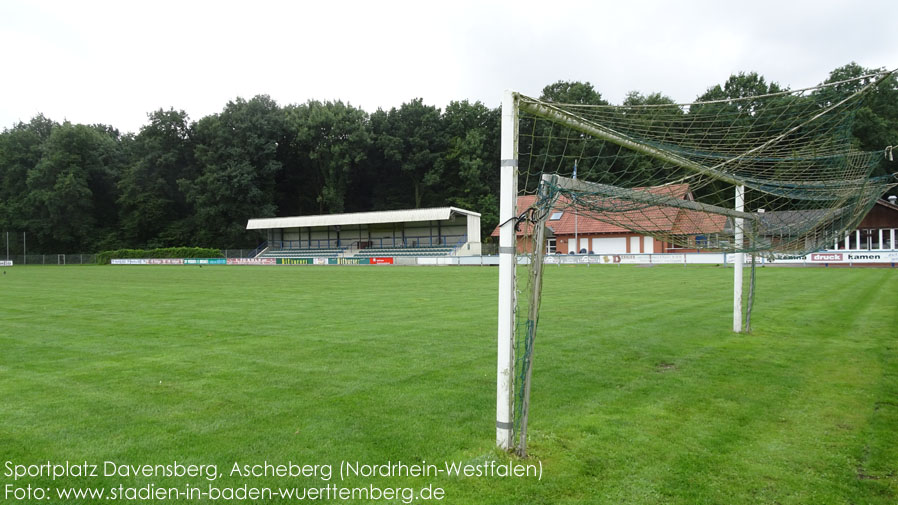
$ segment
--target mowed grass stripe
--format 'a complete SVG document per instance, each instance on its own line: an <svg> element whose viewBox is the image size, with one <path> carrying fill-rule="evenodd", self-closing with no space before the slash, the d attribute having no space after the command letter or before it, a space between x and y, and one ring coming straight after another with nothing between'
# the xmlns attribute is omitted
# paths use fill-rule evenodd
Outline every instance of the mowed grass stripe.
<svg viewBox="0 0 898 505"><path fill-rule="evenodd" d="M826 478L828 470L816 471L813 467L826 460L827 452L801 453L807 461L789 462L794 448L789 436L794 430L787 422L803 423L817 411L826 414L831 401L846 398L831 398L842 390L861 394L860 403L865 403L863 387L878 383L876 376L847 384L838 382L839 374L858 379L867 365L851 341L855 336L835 334L828 340L820 336L840 331L845 322L868 328L871 307L882 308L887 276L873 270L857 278L839 277L825 289L800 296L838 301L843 295L852 301L834 310L820 310L814 325L803 332L770 341L760 336L768 332L762 305L755 314L755 335L748 337L721 334L719 339L674 355L670 354L666 331L650 333L636 347L625 342L634 333L605 328L616 340L611 349L601 348L602 359L583 370L567 358L558 367L583 372L578 379L589 385L589 375L614 395L602 409L601 397L609 395L599 390L590 395L575 387L555 405L556 411L571 405L576 429L595 432L605 425L626 426L607 430L607 437L597 445L614 446L614 440L630 440L647 449L645 454L624 453L618 461L584 457L581 470L601 474L606 468L618 475L616 482L634 483L634 487L621 494L609 493L609 500L641 494L646 499L669 499L671 495L694 500L703 497L719 502L724 496L700 492L705 487L732 492L754 462L745 455L767 457L754 439L773 438L769 450L781 450L786 463L763 485L741 491L747 496L763 500L767 490L778 496L777 476L794 476L796 468L809 473L801 479ZM730 298L723 301L707 300L707 307L716 307L727 316L716 322L729 325ZM765 269L759 272L759 287L767 276L785 274L787 278L802 272ZM662 475L651 475L659 470L656 462L647 466L645 478L640 478L643 463L660 460L669 463ZM815 491L796 496L798 502L819 499ZM599 416L577 419L592 408L603 411ZM624 296L614 284L604 287L615 296ZM612 317L625 327L633 316ZM692 334L700 334L704 322L696 320ZM840 466L851 483L852 465ZM626 414L613 416L617 403ZM541 341L545 342L546 325L543 319ZM844 413L854 417L858 411L850 408ZM604 371L614 369L617 381ZM709 423L708 419L725 419L730 421ZM671 472L670 469L692 469L687 472ZM592 335L591 346L602 336ZM620 377L623 370L630 371L632 375ZM830 425L818 425L813 428L830 429ZM689 339L676 338L677 346ZM833 381L836 392L826 389ZM805 425L802 430L818 435ZM543 364L548 359L538 353ZM609 366L617 358L619 366ZM815 316L804 314L802 320ZM730 484L722 487L720 479ZM802 441L813 445L815 440Z"/></svg>
<svg viewBox="0 0 898 505"><path fill-rule="evenodd" d="M0 281L2 305L9 310L0 333L0 445L5 459L118 459L134 462L164 462L173 459L208 462L360 459L367 462L505 458L494 450L496 270L491 268L227 267L14 267ZM896 496L896 363L893 332L898 276L894 270L760 269L752 336L731 333L732 270L712 267L564 267L548 268L535 359L530 451L546 466L544 481L442 480L453 503L893 503ZM410 479L379 479L381 485L422 484Z"/></svg>

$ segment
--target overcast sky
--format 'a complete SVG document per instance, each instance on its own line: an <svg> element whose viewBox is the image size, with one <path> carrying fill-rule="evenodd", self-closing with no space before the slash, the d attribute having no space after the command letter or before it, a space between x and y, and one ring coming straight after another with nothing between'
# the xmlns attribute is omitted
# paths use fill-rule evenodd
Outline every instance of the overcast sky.
<svg viewBox="0 0 898 505"><path fill-rule="evenodd" d="M738 71L757 71L769 80L797 89L822 82L832 70L853 60L864 67L898 67L898 1L685 1L640 1L548 2L431 1L403 2L372 0L354 2L246 1L26 1L0 0L0 42L3 52L0 80L0 129L42 113L53 120L109 124L123 131L139 131L149 111L172 107L185 110L194 120L221 110L230 99L267 94L281 104L340 99L369 111L397 106L415 97L442 108L451 100L479 100L495 108L505 88L536 96L544 86L559 80L590 81L609 102L620 103L628 91L661 92L679 101L689 101Z"/></svg>

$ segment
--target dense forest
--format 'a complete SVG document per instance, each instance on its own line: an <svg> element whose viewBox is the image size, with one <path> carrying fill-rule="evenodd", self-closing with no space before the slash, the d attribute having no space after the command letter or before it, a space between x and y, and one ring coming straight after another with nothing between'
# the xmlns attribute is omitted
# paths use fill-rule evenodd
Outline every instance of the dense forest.
<svg viewBox="0 0 898 505"><path fill-rule="evenodd" d="M497 224L500 110L464 100L451 103L443 110L415 98L397 108L370 113L339 101L280 105L264 94L247 100L238 97L218 113L192 121L182 109L154 110L138 133L121 134L114 126L58 123L41 115L0 132L0 231L27 232L29 252L61 253L90 252L123 247L146 248L189 245L222 248L254 247L260 236L244 231L247 218L427 207L452 205L481 212L484 236ZM898 81L894 77L858 110L853 133L859 150L875 150L898 143ZM732 76L723 84L709 87L699 99L733 98L778 91L781 87L752 72ZM603 104L601 94L589 83L560 81L545 87L540 98L567 103ZM852 63L832 71L826 82L838 81L872 72ZM627 97L628 104L670 100L660 93L645 96L634 92Z"/></svg>

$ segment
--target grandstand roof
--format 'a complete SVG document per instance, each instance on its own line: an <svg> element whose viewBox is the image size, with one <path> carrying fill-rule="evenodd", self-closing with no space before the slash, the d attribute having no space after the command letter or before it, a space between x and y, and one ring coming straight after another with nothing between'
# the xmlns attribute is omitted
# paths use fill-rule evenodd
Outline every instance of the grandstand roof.
<svg viewBox="0 0 898 505"><path fill-rule="evenodd" d="M481 216L478 213L454 207L440 207L435 208L382 211L321 215L266 218L249 219L246 228L248 230L289 228L301 228L321 226L342 226L353 225L427 221L439 221L448 220L452 215Z"/></svg>

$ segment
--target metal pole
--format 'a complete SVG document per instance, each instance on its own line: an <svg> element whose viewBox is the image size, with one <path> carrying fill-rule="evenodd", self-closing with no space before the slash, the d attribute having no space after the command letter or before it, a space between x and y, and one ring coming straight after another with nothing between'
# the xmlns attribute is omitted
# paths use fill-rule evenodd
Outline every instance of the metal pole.
<svg viewBox="0 0 898 505"><path fill-rule="evenodd" d="M745 333L751 333L751 319L755 287L756 254L752 251L751 257L750 282L748 300L745 321Z"/></svg>
<svg viewBox="0 0 898 505"><path fill-rule="evenodd" d="M531 273L530 282L531 288L527 321L527 332L525 344L525 356L523 356L525 371L524 381L522 385L523 391L521 406L520 439L519 437L518 455L526 458L527 426L529 416L531 381L532 383L533 356L535 337L538 322L544 262L546 219L553 205L546 205L547 211L546 215L539 216L538 222L532 223L535 228L535 240L532 245L534 249L530 264ZM539 195L541 199L545 197L546 183L541 183Z"/></svg>
<svg viewBox="0 0 898 505"><path fill-rule="evenodd" d="M574 208L575 218L575 254L579 254L580 248L579 244L578 229L578 217L579 213L576 207ZM572 179L575 180L577 179L577 160L575 160L574 166L574 170Z"/></svg>
<svg viewBox="0 0 898 505"><path fill-rule="evenodd" d="M497 356L497 393L496 442L498 447L504 450L511 450L513 443L514 332L515 306L516 233L515 226L517 183L517 95L507 89L503 95L501 125L501 169L499 220L500 224L499 253L498 329Z"/></svg>
<svg viewBox="0 0 898 505"><path fill-rule="evenodd" d="M27 258L26 241L26 232L23 232L23 265L28 263L27 262Z"/></svg>
<svg viewBox="0 0 898 505"><path fill-rule="evenodd" d="M733 332L742 332L742 297L744 254L743 250L744 230L744 219L738 216L734 221L735 234L734 241L735 256L734 273L733 323ZM735 211L740 213L744 212L744 185L736 185L735 202Z"/></svg>

